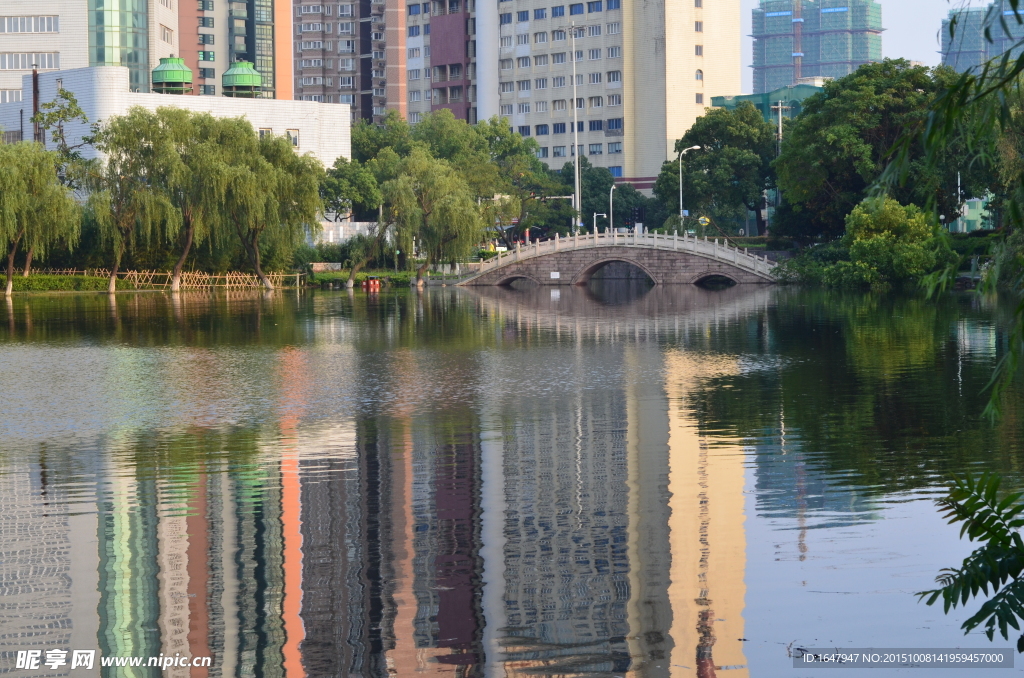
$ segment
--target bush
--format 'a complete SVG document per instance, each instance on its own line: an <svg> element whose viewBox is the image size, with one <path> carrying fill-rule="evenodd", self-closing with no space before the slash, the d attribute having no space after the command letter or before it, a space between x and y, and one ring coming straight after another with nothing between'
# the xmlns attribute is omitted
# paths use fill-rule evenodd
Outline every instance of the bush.
<svg viewBox="0 0 1024 678"><path fill-rule="evenodd" d="M31 275L26 278L17 273L13 279L13 288L14 292L37 291L107 291L109 279L105 277L86 276L44 275ZM123 281L117 280L117 289L133 289L131 285L126 285Z"/></svg>

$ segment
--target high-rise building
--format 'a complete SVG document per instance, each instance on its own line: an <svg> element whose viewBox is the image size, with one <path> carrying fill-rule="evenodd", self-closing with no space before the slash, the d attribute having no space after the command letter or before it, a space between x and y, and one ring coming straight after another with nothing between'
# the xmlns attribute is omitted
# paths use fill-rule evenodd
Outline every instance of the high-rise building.
<svg viewBox="0 0 1024 678"><path fill-rule="evenodd" d="M173 5L180 0L123 3L109 0L5 0L0 6L0 103L20 100L22 77L36 67L41 71L112 65L128 67L131 89L147 93L150 88L150 73L159 63L160 58L178 53L178 17Z"/></svg>
<svg viewBox="0 0 1024 678"><path fill-rule="evenodd" d="M948 18L943 20L941 33L942 47L942 63L960 72L979 66L992 59L1000 57L1024 38L1024 25L1019 24L1013 17L1014 13L1013 9L1003 9L1003 2L994 2L987 7L965 8L951 11ZM1012 51L1012 57L1016 58L1023 50L1018 49ZM985 28L989 29L990 39L985 37ZM953 35L949 33L955 19Z"/></svg>
<svg viewBox="0 0 1024 678"><path fill-rule="evenodd" d="M506 1L479 5L475 23L478 42L476 67L479 117L504 116L515 130L538 141L540 158L556 168L571 160L577 150L594 165L608 168L613 175L643 190L651 188L664 160L674 155L674 144L711 103L711 97L735 93L740 85L740 0L693 0L640 3L605 0L553 5L545 0L522 0L514 5ZM479 36L495 36L485 41Z"/></svg>
<svg viewBox="0 0 1024 678"><path fill-rule="evenodd" d="M796 84L804 78L815 77L839 78L853 72L862 64L882 60L882 33L881 7L876 0L762 0L760 7L753 10L753 93L764 93Z"/></svg>

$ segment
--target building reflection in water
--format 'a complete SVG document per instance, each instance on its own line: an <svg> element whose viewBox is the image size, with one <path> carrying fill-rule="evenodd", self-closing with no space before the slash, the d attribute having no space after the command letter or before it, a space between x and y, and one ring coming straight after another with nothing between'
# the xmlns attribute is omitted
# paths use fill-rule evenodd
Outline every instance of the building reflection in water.
<svg viewBox="0 0 1024 678"><path fill-rule="evenodd" d="M707 380L740 371L736 357L686 351L687 337L701 336L767 305L765 292L646 294L628 304L608 305L580 290L564 290L558 299L543 291L513 294L458 292L493 336L554 337L521 350L467 352L446 378L480 386L477 397L424 410L402 396L422 388L432 356L402 349L372 355L387 368L360 363L359 351L345 350L325 370L313 347L276 349L261 378L277 419L257 428L218 428L194 419L154 448L125 435L108 440L106 467L94 471L110 483L94 491L96 514L59 517L55 529L75 546L76 558L64 557L77 598L66 614L81 649L90 633L104 656L213 655L212 666L167 670L173 678L413 676L748 676L742 645L745 559L743 451L739 442L705 435L689 394ZM311 413L332 388L358 389L370 369L387 374L392 401L376 410L350 409L315 418ZM552 369L565 373L564 388L522 396L531 380ZM149 377L201 383L209 364L199 359L184 373ZM104 676L157 678L157 668L103 668ZM316 345L351 345L351 334L336 327ZM35 486L22 499L38 515ZM98 543L92 542L86 521L98 519ZM220 386L231 383L230 369L221 365Z"/></svg>

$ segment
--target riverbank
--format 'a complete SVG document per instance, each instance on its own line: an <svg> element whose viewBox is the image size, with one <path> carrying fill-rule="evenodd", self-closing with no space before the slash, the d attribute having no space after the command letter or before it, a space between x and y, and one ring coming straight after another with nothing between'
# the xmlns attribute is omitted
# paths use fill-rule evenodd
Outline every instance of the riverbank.
<svg viewBox="0 0 1024 678"><path fill-rule="evenodd" d="M18 273L13 279L13 292L53 292L57 291L80 292L103 292L108 290L109 278L94 276L31 274L26 277ZM135 288L122 280L117 280L117 290L128 290Z"/></svg>

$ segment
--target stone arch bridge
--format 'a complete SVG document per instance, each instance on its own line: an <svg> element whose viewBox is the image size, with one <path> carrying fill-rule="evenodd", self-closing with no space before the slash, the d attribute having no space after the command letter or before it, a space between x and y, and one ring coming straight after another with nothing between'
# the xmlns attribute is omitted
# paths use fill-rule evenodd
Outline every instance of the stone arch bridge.
<svg viewBox="0 0 1024 678"><path fill-rule="evenodd" d="M695 284L712 277L723 277L740 284L766 284L774 282L772 271L777 264L764 257L759 257L717 241L688 236L624 233L598 233L563 237L539 242L504 253L483 263L479 272L461 281L458 285L496 286L507 285L524 278L540 285L585 285L594 273L607 264L614 262L626 262L644 271L655 284Z"/></svg>

